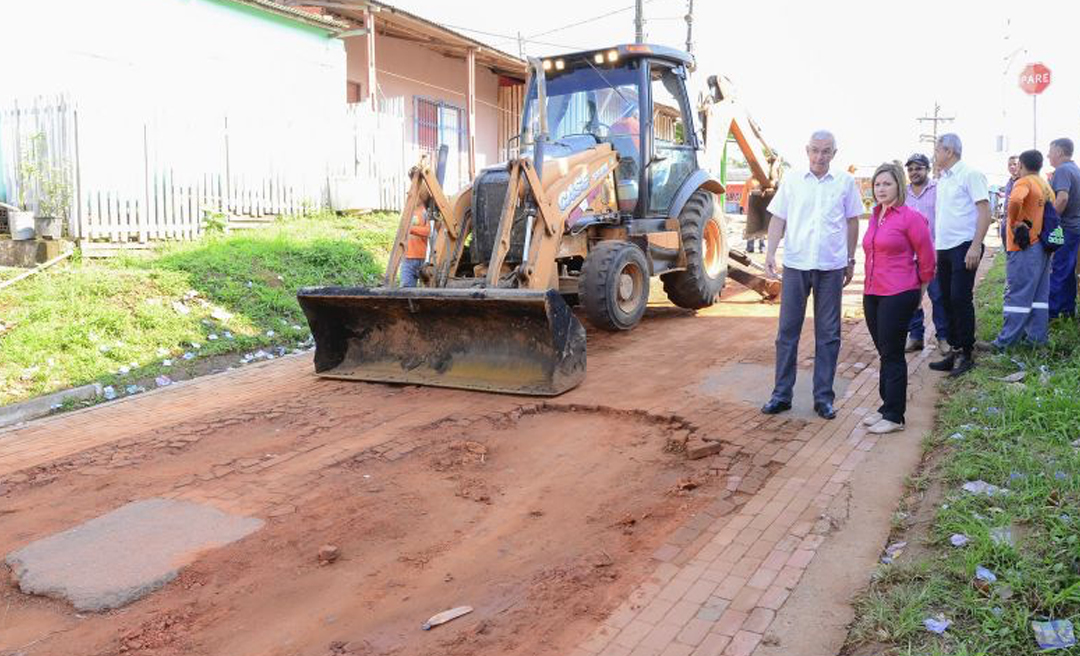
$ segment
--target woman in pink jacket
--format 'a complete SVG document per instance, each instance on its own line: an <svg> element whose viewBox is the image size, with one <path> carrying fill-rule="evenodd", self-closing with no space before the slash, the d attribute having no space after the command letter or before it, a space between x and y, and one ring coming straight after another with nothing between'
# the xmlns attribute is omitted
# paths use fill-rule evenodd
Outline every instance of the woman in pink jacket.
<svg viewBox="0 0 1080 656"><path fill-rule="evenodd" d="M881 434L904 430L907 385L907 364L905 358L905 344L906 330L912 315L921 303L922 295L935 273L935 254L927 217L905 205L905 177L900 165L885 163L875 171L871 183L876 203L863 242L865 256L864 313L868 328L880 357L879 392L883 402L878 411L867 416L863 421L870 433Z"/></svg>

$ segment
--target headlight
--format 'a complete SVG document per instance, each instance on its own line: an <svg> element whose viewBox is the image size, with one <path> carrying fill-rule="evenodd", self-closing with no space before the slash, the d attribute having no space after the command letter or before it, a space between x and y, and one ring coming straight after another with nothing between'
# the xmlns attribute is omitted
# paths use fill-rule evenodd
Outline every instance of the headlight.
<svg viewBox="0 0 1080 656"><path fill-rule="evenodd" d="M564 60L560 59L555 61L555 69L559 71L563 70L565 66Z"/></svg>
<svg viewBox="0 0 1080 656"><path fill-rule="evenodd" d="M616 50L612 50L607 53L607 60L610 62L616 62L618 59L618 53Z"/></svg>
<svg viewBox="0 0 1080 656"><path fill-rule="evenodd" d="M552 62L549 60L545 60L542 65L543 69L543 70L547 71L551 70L552 66Z"/></svg>
<svg viewBox="0 0 1080 656"><path fill-rule="evenodd" d="M605 60L604 55L603 53L596 53L594 56L594 62L597 64L603 64Z"/></svg>

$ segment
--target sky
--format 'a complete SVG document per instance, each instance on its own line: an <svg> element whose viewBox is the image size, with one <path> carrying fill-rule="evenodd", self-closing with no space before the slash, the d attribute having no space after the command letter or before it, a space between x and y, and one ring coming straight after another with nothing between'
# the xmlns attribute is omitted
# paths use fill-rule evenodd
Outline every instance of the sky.
<svg viewBox="0 0 1080 656"><path fill-rule="evenodd" d="M720 72L736 84L741 102L760 125L768 142L797 167L805 164L805 146L809 133L826 128L838 137L838 153L833 165L869 167L919 151L930 154L931 144L918 141L931 125L918 123L916 117L931 115L937 102L943 116L956 118L939 129L960 134L966 160L986 173L992 182L1004 182L1006 155L1036 146L1045 153L1050 140L1065 135L1080 143L1080 1L1048 0L1035 4L997 0L947 0L902 2L874 0L773 0L767 3L695 0L693 38L698 67L691 83L704 86L705 76ZM479 0L389 0L393 5L454 28L492 46L517 55L519 30L526 40L525 52L536 57L634 40L633 0L552 0L525 4ZM687 0L647 0L644 6L646 41L685 49ZM1024 65L1040 61L1052 69L1053 83L1037 100L1037 133L1033 125L1032 98L1020 91L1017 80ZM996 150L999 134L1006 138L1007 153ZM611 15L573 27L566 26L606 14ZM1064 26L1062 34L1054 38L1055 26Z"/></svg>

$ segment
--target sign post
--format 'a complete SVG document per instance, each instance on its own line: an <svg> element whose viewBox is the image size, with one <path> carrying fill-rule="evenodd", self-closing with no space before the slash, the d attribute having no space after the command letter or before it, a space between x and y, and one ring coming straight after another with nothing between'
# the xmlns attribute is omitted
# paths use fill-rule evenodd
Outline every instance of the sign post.
<svg viewBox="0 0 1080 656"><path fill-rule="evenodd" d="M1027 64L1021 72L1019 78L1019 86L1026 93L1032 96L1033 104L1033 148L1038 148L1037 133L1037 97L1044 92L1051 82L1051 72L1049 68L1040 62Z"/></svg>

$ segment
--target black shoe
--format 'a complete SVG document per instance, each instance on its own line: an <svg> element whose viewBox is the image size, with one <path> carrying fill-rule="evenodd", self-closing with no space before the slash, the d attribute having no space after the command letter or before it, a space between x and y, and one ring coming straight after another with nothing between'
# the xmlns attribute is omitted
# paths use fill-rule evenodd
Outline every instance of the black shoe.
<svg viewBox="0 0 1080 656"><path fill-rule="evenodd" d="M821 417L828 420L834 419L836 416L836 412L832 404L828 402L815 403L814 408L815 412Z"/></svg>
<svg viewBox="0 0 1080 656"><path fill-rule="evenodd" d="M953 351L940 360L929 363L928 367L932 370L937 371L953 371L957 357L957 353Z"/></svg>
<svg viewBox="0 0 1080 656"><path fill-rule="evenodd" d="M775 400L771 400L761 407L761 413L769 415L774 415L791 409L791 403L789 402Z"/></svg>
<svg viewBox="0 0 1080 656"><path fill-rule="evenodd" d="M954 367L948 377L959 377L971 370L976 365L970 353L962 353L956 358Z"/></svg>

